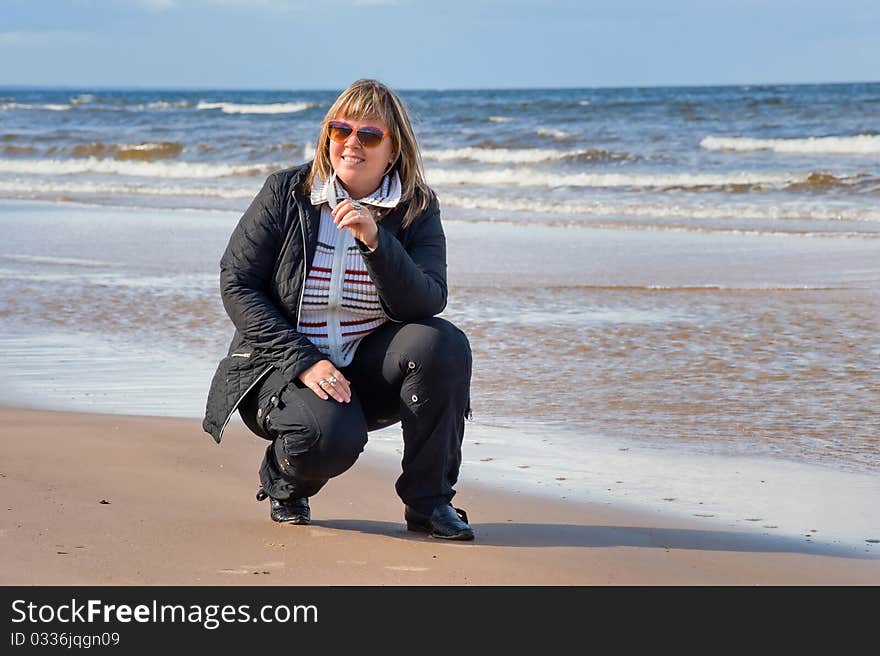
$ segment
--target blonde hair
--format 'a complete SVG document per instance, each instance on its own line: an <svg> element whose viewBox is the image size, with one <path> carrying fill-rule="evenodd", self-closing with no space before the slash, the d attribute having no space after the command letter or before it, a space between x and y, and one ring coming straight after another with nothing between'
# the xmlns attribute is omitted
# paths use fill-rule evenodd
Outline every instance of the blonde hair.
<svg viewBox="0 0 880 656"><path fill-rule="evenodd" d="M317 140L315 158L304 190L309 193L316 179L328 180L333 173L329 153L329 133L328 122L340 117L361 120L373 118L382 120L388 127L395 159L386 171L386 175L396 168L401 182L401 202L408 201L409 206L403 220L403 226L407 226L428 207L433 195L425 180L420 151L411 124L406 106L396 93L380 82L372 79L359 79L342 92L327 112Z"/></svg>

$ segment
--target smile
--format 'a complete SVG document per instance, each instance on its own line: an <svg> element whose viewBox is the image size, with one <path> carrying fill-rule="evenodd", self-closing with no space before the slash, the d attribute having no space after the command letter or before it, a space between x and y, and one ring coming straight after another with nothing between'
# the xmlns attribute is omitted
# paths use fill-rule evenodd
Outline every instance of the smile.
<svg viewBox="0 0 880 656"><path fill-rule="evenodd" d="M364 159L353 156L342 156L342 160L349 163L359 163L365 161Z"/></svg>

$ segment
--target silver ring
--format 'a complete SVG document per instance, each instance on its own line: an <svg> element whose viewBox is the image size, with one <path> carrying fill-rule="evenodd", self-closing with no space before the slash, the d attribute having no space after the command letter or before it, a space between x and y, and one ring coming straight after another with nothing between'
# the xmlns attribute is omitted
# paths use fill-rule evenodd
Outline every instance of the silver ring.
<svg viewBox="0 0 880 656"><path fill-rule="evenodd" d="M357 200L352 199L351 204L353 209L355 210L359 213L363 207L361 203Z"/></svg>
<svg viewBox="0 0 880 656"><path fill-rule="evenodd" d="M318 386L324 387L322 386L328 382L328 381L324 379L321 379L318 384L320 385Z"/></svg>
<svg viewBox="0 0 880 656"><path fill-rule="evenodd" d="M337 381L338 380L335 376L331 376L328 380L328 382L332 385L334 385Z"/></svg>

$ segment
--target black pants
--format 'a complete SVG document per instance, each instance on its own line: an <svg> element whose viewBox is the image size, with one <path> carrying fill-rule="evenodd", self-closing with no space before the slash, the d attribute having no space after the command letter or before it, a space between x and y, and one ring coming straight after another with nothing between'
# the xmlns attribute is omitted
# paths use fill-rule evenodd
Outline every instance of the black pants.
<svg viewBox="0 0 880 656"><path fill-rule="evenodd" d="M299 381L284 380L278 371L273 371L240 403L240 413L246 425L259 436L271 440L260 469L260 481L268 496L279 499L314 496L330 479L352 467L367 442L367 432L401 421L404 446L402 473L395 485L402 502L425 514L452 500L460 466L465 414L470 412L471 349L465 334L447 320L436 318L410 323L387 323L361 341L351 364L340 370L352 385L351 403L340 403L331 398L324 401Z"/></svg>

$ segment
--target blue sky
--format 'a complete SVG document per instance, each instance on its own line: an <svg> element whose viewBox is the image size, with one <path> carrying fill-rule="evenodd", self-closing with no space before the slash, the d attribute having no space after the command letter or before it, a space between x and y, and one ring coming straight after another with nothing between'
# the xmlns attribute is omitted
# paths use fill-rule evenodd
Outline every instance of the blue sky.
<svg viewBox="0 0 880 656"><path fill-rule="evenodd" d="M397 88L567 87L868 81L880 80L880 2L876 0L606 0L449 0L432 2L413 0L0 0L0 85L15 85L301 89L340 89L359 77L376 77Z"/></svg>

